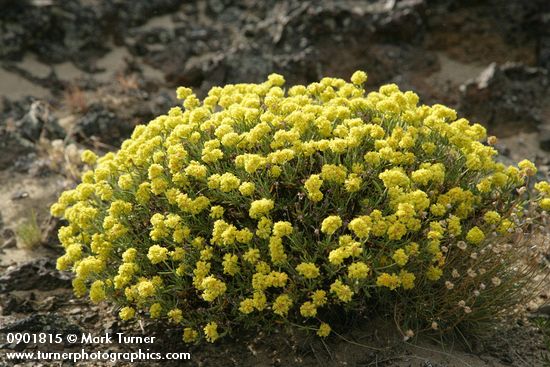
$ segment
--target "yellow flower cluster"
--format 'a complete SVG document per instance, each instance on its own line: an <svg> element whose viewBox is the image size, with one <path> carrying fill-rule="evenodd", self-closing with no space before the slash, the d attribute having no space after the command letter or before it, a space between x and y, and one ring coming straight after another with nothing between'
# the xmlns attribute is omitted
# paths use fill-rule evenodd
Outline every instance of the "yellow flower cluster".
<svg viewBox="0 0 550 367"><path fill-rule="evenodd" d="M539 183L535 184L535 189L541 193L541 198L539 202L540 207L544 210L546 211L550 211L550 183L546 182L537 182Z"/></svg>
<svg viewBox="0 0 550 367"><path fill-rule="evenodd" d="M167 260L168 256L168 249L162 247L158 245L154 245L149 248L147 255L148 260L149 259L152 264L156 264L164 261Z"/></svg>
<svg viewBox="0 0 550 367"><path fill-rule="evenodd" d="M322 221L321 227L321 231L326 234L331 235L335 233L342 225L342 221L340 217L338 216L330 216L326 218Z"/></svg>
<svg viewBox="0 0 550 367"><path fill-rule="evenodd" d="M472 244L478 245L484 241L485 237L485 235L481 229L476 226L474 227L468 231L466 238L467 241Z"/></svg>
<svg viewBox="0 0 550 367"><path fill-rule="evenodd" d="M322 200L324 196L320 189L323 183L323 181L318 174L314 174L309 177L306 181L304 186L307 191L308 195L308 198L315 202Z"/></svg>
<svg viewBox="0 0 550 367"><path fill-rule="evenodd" d="M304 276L306 278L312 279L317 277L321 274L318 268L315 264L311 263L302 263L297 266L296 265L296 269L300 275Z"/></svg>
<svg viewBox="0 0 550 367"><path fill-rule="evenodd" d="M252 219L257 219L265 215L268 215L269 211L273 209L274 207L274 203L272 200L268 199L260 199L262 200L257 200L252 202L250 206L249 215Z"/></svg>
<svg viewBox="0 0 550 367"><path fill-rule="evenodd" d="M359 261L360 262L352 263L348 268L348 277L351 279L364 279L368 277L370 269L368 265L363 262Z"/></svg>
<svg viewBox="0 0 550 367"><path fill-rule="evenodd" d="M319 336L329 336L332 327L317 318L336 304L351 309L365 309L375 296L374 305L389 305L404 294L407 300L447 291L456 274L476 274L482 252L491 236L508 237L522 221L527 179L537 173L534 164L524 160L516 167L507 167L493 159L497 151L487 141L485 128L456 117L456 112L442 105L424 106L414 92L401 92L394 83L368 93L363 87L368 74L357 70L349 82L338 78L325 78L305 86L284 87L285 79L276 73L260 84L237 84L212 88L201 102L190 88L179 87L176 94L184 103L145 125L138 126L117 152L100 157L88 150L81 154L88 170L82 174L82 184L63 193L51 208L52 215L66 218L68 224L59 230L59 239L66 252L57 262L58 268L75 272L73 284L77 296L88 294L93 302L113 301L120 306L119 318L127 321L136 317L162 318L181 326L185 342L215 341L237 322L254 325L270 322L312 323ZM538 209L550 211L550 183L536 183Z"/></svg>

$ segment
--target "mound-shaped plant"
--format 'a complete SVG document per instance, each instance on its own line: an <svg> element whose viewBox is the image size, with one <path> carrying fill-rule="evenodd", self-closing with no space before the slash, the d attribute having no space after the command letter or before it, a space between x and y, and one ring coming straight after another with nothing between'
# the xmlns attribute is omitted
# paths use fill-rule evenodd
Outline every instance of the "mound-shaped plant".
<svg viewBox="0 0 550 367"><path fill-rule="evenodd" d="M550 183L529 184L537 169L528 160L509 167L495 160L494 137L486 138L486 129L458 118L454 110L441 105L421 106L417 95L390 84L367 94L362 87L368 76L359 70L350 81L324 77L320 82L283 89L284 78L274 73L262 84L239 84L212 88L202 103L188 88L180 87L177 92L184 108L176 107L146 125L138 126L118 152L99 157L87 150L81 156L91 169L82 174L82 184L64 193L51 209L54 215L66 218L69 224L58 231L66 253L58 259L58 269L72 269L76 275L73 283L76 296L89 295L93 302L108 300L119 306L122 320L138 317L165 318L182 327L185 341L205 340L212 342L238 325L271 325L284 322L316 330L321 337L332 331L324 316L335 310L359 311L386 310L405 328L451 330L465 323L482 321L509 312L533 286L542 269L529 241L546 220L546 210L550 209Z"/></svg>

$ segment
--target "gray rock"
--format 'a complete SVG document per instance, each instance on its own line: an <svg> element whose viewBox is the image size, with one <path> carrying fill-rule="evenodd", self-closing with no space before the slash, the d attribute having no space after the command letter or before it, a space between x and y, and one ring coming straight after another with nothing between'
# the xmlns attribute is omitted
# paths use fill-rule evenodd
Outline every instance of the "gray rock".
<svg viewBox="0 0 550 367"><path fill-rule="evenodd" d="M60 288L71 288L71 278L68 273L60 272L55 269L55 260L42 258L30 261L7 269L0 277L0 294L10 292L16 290L26 290L37 289L45 291Z"/></svg>
<svg viewBox="0 0 550 367"><path fill-rule="evenodd" d="M5 128L0 127L0 153L0 170L6 170L4 169L15 167L23 161L26 161L28 155L35 152L35 147L33 143L25 139L15 132L10 131Z"/></svg>
<svg viewBox="0 0 550 367"><path fill-rule="evenodd" d="M536 29L537 34L539 37L538 48L538 62L539 66L543 67L550 71L550 5L546 2L546 6L545 12L540 12Z"/></svg>
<svg viewBox="0 0 550 367"><path fill-rule="evenodd" d="M74 133L79 140L85 140L94 137L107 144L116 145L122 140L130 135L133 127L122 121L120 121L115 113L98 104L92 104L86 114L76 121Z"/></svg>
<svg viewBox="0 0 550 367"><path fill-rule="evenodd" d="M10 198L14 201L24 199L29 198L29 194L27 191L21 190L17 190L12 194Z"/></svg>
<svg viewBox="0 0 550 367"><path fill-rule="evenodd" d="M65 336L69 334L74 334L81 335L83 331L78 325L72 323L63 316L53 313L48 314L34 314L1 327L0 328L0 332L5 333L14 332L38 333L42 332L55 334L59 333ZM14 349L9 345L0 345L0 349L5 348ZM65 345L74 345L67 342L66 338L63 338ZM18 346L22 345L27 346L23 343L19 343Z"/></svg>
<svg viewBox="0 0 550 367"><path fill-rule="evenodd" d="M128 2L113 0L108 0L97 2L85 2L78 0L66 0L61 2L53 1L47 5L38 5L30 1L8 1L3 4L0 14L0 23L2 23L2 33L0 33L0 58L11 60L20 60L27 51L33 51L41 60L51 63L57 63L67 61L72 61L83 70L96 71L94 60L108 51L105 45L112 35L118 40L128 28L142 24L154 15L160 15L177 9L181 4L181 0L139 0Z"/></svg>
<svg viewBox="0 0 550 367"><path fill-rule="evenodd" d="M0 306L2 315L9 315L16 312L19 313L30 313L34 311L34 310L31 304L30 299L18 297L13 295L8 295L4 298L0 299Z"/></svg>
<svg viewBox="0 0 550 367"><path fill-rule="evenodd" d="M58 233L59 229L62 225L66 224L66 221L63 221L58 218L49 215L41 224L40 226L42 234L41 241L44 246L60 252L62 248L59 244Z"/></svg>
<svg viewBox="0 0 550 367"><path fill-rule="evenodd" d="M424 0L407 0L396 2L392 8L386 8L376 26L376 32L377 38L391 42L399 41L414 42L420 42L424 36L425 26L425 9L427 5Z"/></svg>
<svg viewBox="0 0 550 367"><path fill-rule="evenodd" d="M550 124L542 125L539 137L540 147L543 150L550 152Z"/></svg>
<svg viewBox="0 0 550 367"><path fill-rule="evenodd" d="M535 312L535 314L544 315L550 316L550 305L543 305L539 307L538 308Z"/></svg>
<svg viewBox="0 0 550 367"><path fill-rule="evenodd" d="M10 228L6 228L2 230L1 235L4 240L8 240L8 239L16 237L15 236L15 232Z"/></svg>
<svg viewBox="0 0 550 367"><path fill-rule="evenodd" d="M34 142L38 141L41 134L44 121L42 117L43 113L42 105L39 101L35 101L31 106L30 111L20 120L16 122L17 131L24 138Z"/></svg>
<svg viewBox="0 0 550 367"><path fill-rule="evenodd" d="M51 112L47 103L37 100L32 103L28 112L23 118L15 123L18 133L23 137L36 143L43 134L48 140L63 139L66 135L64 130L59 124L57 119Z"/></svg>
<svg viewBox="0 0 550 367"><path fill-rule="evenodd" d="M432 362L428 360L422 363L421 367L445 367L445 365L437 363Z"/></svg>
<svg viewBox="0 0 550 367"><path fill-rule="evenodd" d="M533 132L537 130L543 121L542 110L548 90L549 82L548 73L545 69L525 66L517 63L507 63L501 66L493 62L474 80L469 81L461 86L459 107L460 113L472 120L481 122L487 126L490 131L498 131L499 136L509 136L521 131Z"/></svg>
<svg viewBox="0 0 550 367"><path fill-rule="evenodd" d="M0 248L3 249L15 248L17 246L17 242L16 237L10 237L12 238L2 240Z"/></svg>

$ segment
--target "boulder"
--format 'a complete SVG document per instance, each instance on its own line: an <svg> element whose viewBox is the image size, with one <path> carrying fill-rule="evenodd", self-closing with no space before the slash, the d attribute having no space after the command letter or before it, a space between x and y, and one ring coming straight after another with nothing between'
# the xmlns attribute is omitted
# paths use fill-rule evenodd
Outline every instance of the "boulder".
<svg viewBox="0 0 550 367"><path fill-rule="evenodd" d="M517 63L507 63L500 66L493 62L474 80L470 80L460 87L459 111L461 115L465 116L474 122L480 122L487 126L490 132L498 132L499 137L510 136L521 131L530 132L538 131L539 127L543 121L542 112L549 85L548 73L544 68L530 67Z"/></svg>
<svg viewBox="0 0 550 367"><path fill-rule="evenodd" d="M68 273L56 271L55 262L53 259L39 258L9 268L0 275L0 294L18 290L18 291L35 289L45 291L61 288L71 288L71 277Z"/></svg>

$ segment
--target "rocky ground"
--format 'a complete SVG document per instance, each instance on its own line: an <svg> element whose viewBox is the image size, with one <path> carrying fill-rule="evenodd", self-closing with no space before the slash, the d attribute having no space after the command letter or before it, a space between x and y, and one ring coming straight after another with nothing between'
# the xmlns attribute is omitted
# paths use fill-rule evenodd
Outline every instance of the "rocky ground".
<svg viewBox="0 0 550 367"><path fill-rule="evenodd" d="M509 162L528 157L547 173L550 165L550 3L545 0L443 0L295 1L214 0L190 2L171 0L65 0L0 0L0 235L0 332L89 332L95 335L119 331L136 335L157 335L160 341L149 347L166 351L188 351L193 355L189 365L207 366L246 365L315 366L542 366L543 340L540 331L527 322L498 328L487 339L472 343L470 350L459 341L442 343L422 339L405 342L385 325L370 321L348 320L342 324L341 337L335 336L324 342L293 332L277 331L267 336L248 331L213 346L188 347L179 342L181 332L152 325L121 325L110 307L72 298L69 275L55 271L54 261L59 250L55 233L59 223L48 216L48 208L62 190L78 181L79 150L89 147L99 152L113 151L138 123L144 123L176 104L174 89L180 85L190 86L203 93L215 84L262 81L271 71L284 74L289 84L312 82L326 75L348 78L356 68L368 71L370 89L391 81L403 88L417 91L425 104L442 103L455 107L464 117L487 126L490 132L499 137L499 150ZM1 361L6 350L37 350L37 345L8 344L0 338L0 366L12 366L14 362ZM102 345L110 351L135 350L139 345ZM68 350L79 350L81 345L57 345ZM21 361L20 366L36 366L41 364Z"/></svg>

